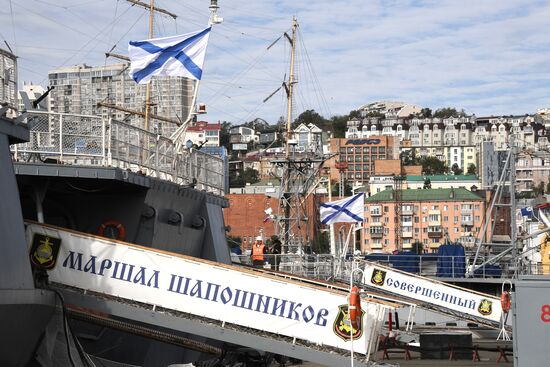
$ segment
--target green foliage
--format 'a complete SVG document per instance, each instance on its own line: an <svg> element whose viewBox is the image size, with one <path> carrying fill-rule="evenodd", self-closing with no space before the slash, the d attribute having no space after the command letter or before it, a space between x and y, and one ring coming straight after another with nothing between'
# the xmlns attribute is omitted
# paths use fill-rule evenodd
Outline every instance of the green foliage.
<svg viewBox="0 0 550 367"><path fill-rule="evenodd" d="M423 189L430 189L432 188L431 181L429 178L426 178L424 181Z"/></svg>
<svg viewBox="0 0 550 367"><path fill-rule="evenodd" d="M418 254L418 255L423 253L423 244L418 240L416 240L412 245L412 249L411 251L416 254Z"/></svg>
<svg viewBox="0 0 550 367"><path fill-rule="evenodd" d="M476 165L472 163L471 165L470 163L467 169L467 174L477 174L477 169Z"/></svg>
<svg viewBox="0 0 550 367"><path fill-rule="evenodd" d="M451 172L455 175L461 175L463 172L462 168L459 167L457 163L454 163L451 168Z"/></svg>
<svg viewBox="0 0 550 367"><path fill-rule="evenodd" d="M330 251L330 244L329 237L327 232L316 231L315 236L311 244L313 252L317 253L318 254L329 253Z"/></svg>
<svg viewBox="0 0 550 367"><path fill-rule="evenodd" d="M230 176L230 187L244 187L248 183L252 184L260 181L258 171L249 167L243 170L237 171L235 176Z"/></svg>
<svg viewBox="0 0 550 367"><path fill-rule="evenodd" d="M378 111L372 111L366 114L365 113L365 117L370 117L370 118L374 117L377 118L381 118L381 119L385 118L385 115L382 113ZM352 112L354 112L353 110ZM351 113L350 114L351 116Z"/></svg>
<svg viewBox="0 0 550 367"><path fill-rule="evenodd" d="M419 164L419 161L416 155L416 150L414 149L410 149L412 150L403 151L400 153L400 157L402 164L406 166L415 165Z"/></svg>
<svg viewBox="0 0 550 367"><path fill-rule="evenodd" d="M240 246L242 242L242 238L239 236L232 236L228 235L230 236L226 236L227 243L230 248L236 247L240 247Z"/></svg>
<svg viewBox="0 0 550 367"><path fill-rule="evenodd" d="M294 128L303 123L303 124L307 125L311 123L322 128L323 125L324 127L327 123L327 120L315 111L313 110L307 110L303 112L296 118L296 119L293 124L293 128Z"/></svg>
<svg viewBox="0 0 550 367"><path fill-rule="evenodd" d="M231 123L226 121L225 121L221 124L220 139L220 146L224 146L228 151L231 151L230 142L230 134L229 132L231 127Z"/></svg>
<svg viewBox="0 0 550 367"><path fill-rule="evenodd" d="M542 195L544 195L545 191L544 183L542 182L540 182L539 185L536 186L533 191L535 196L536 197Z"/></svg>
<svg viewBox="0 0 550 367"><path fill-rule="evenodd" d="M420 113L417 114L417 117L422 118L431 118L432 116L432 110L429 108L422 108L420 112Z"/></svg>
<svg viewBox="0 0 550 367"><path fill-rule="evenodd" d="M329 127L331 132L332 130L334 138L343 138L345 137L345 133L347 126L347 121L349 120L348 116L333 116L329 122Z"/></svg>
<svg viewBox="0 0 550 367"><path fill-rule="evenodd" d="M436 157L430 156L426 156L419 159L419 163L422 167L423 174L428 175L432 175L443 174L447 172L447 167L445 163Z"/></svg>
<svg viewBox="0 0 550 367"><path fill-rule="evenodd" d="M445 107L443 108L437 109L433 115L433 117L438 118L463 117L467 116L464 110L458 111L454 108L449 107Z"/></svg>
<svg viewBox="0 0 550 367"><path fill-rule="evenodd" d="M344 182L344 196L351 196L352 194L352 189L350 185L346 182ZM340 189L339 182L337 182L333 185L332 186L332 196L339 196L339 191Z"/></svg>

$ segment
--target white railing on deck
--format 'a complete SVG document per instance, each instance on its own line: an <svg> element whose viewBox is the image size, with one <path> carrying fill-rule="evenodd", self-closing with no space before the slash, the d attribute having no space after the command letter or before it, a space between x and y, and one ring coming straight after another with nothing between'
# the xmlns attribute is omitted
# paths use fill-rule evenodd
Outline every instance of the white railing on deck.
<svg viewBox="0 0 550 367"><path fill-rule="evenodd" d="M345 260L335 259L332 255L326 254L265 254L263 268L281 271L295 275L324 280L335 279L348 279L352 261L351 257ZM441 278L448 279L453 278L457 280L465 279L465 268L455 267L451 265L465 260L464 256L431 256L427 259L413 255L394 256L390 255L376 255L375 259L366 257L367 261L375 262L401 270L408 271L412 268L416 268L412 273L428 277L439 278L437 270L437 258L447 263L446 274ZM479 279L509 279L514 276L515 268L510 268L508 262L497 265L487 265L477 270L472 278ZM550 275L550 265L539 264L522 265L519 273L526 275ZM240 263L252 266L251 255L232 255L234 259L238 258ZM416 258L416 266L407 265L407 256L412 256ZM366 259L362 255L355 259Z"/></svg>
<svg viewBox="0 0 550 367"><path fill-rule="evenodd" d="M214 156L195 150L183 149L178 153L172 140L120 121L93 116L42 112L31 112L26 115L30 131L30 142L13 146L14 158L19 161L32 159L33 155L42 158L52 158L66 164L116 167L142 173L149 176L156 177L184 185L194 184L195 188L222 195L224 191L224 164L222 158Z"/></svg>

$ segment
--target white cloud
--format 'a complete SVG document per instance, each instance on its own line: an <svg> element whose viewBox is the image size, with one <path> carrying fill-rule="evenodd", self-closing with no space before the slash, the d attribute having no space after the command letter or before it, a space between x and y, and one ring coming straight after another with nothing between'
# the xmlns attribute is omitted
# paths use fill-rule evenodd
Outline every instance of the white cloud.
<svg viewBox="0 0 550 367"><path fill-rule="evenodd" d="M550 87L546 70L550 60L550 41L544 33L550 24L550 5L545 1L496 0L476 1L408 1L320 0L315 2L287 0L273 1L219 0L220 13L226 23L215 27L209 48L200 99L210 105L208 119L242 122L259 116L273 122L286 113L281 93L265 104L261 101L278 87L288 70L288 43L284 38L268 52L264 49L284 31L289 31L293 14L297 16L315 74L311 73L300 49L299 56L296 113L312 108L322 113L343 114L367 102L382 99L397 99L433 108L454 106L478 115L493 114L532 113L538 108L550 106ZM41 0L27 0L14 3L16 31L21 80L36 80L39 73L46 82L48 70L66 63L70 65L80 63L99 65L104 63L103 53L117 43L116 51L125 52L128 39L145 39L147 32L147 20L143 10L122 1L75 2L67 0L52 2ZM180 15L177 22L158 16L154 33L164 35L194 30L206 24L208 17L207 2L164 0L155 3ZM4 25L2 34L14 48L9 7L4 7L0 20ZM314 76L318 78L319 86L312 82ZM140 16L142 20L128 31ZM327 103L322 102L320 87Z"/></svg>

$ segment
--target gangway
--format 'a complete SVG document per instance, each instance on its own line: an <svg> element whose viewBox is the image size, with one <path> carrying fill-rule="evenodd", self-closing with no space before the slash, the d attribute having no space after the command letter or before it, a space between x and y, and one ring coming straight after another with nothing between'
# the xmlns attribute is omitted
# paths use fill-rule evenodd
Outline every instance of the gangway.
<svg viewBox="0 0 550 367"><path fill-rule="evenodd" d="M380 333L386 311L398 306L392 302L370 299L364 301L361 328L351 330L346 318L347 310L347 292L327 286L255 272L247 269L131 244L50 225L27 222L27 236L32 261L55 261L47 272L50 286L61 291L74 316L81 319L87 315L89 320L107 323L111 320L121 320L130 331L133 325L150 326L179 334L186 333L331 366L347 366L352 345L357 359L354 365L365 366L375 357Z"/></svg>
<svg viewBox="0 0 550 367"><path fill-rule="evenodd" d="M442 314L478 323L491 328L501 328L502 319L504 315L500 299L494 296L449 284L430 278L402 271L377 263L361 260L363 268L363 275L361 284L364 289L371 290L417 303L419 308L435 311Z"/></svg>

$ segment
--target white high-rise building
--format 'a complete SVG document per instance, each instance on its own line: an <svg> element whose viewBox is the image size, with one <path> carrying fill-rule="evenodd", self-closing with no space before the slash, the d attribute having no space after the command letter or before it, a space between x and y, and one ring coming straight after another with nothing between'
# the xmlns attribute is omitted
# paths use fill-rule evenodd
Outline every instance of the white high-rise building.
<svg viewBox="0 0 550 367"><path fill-rule="evenodd" d="M144 128L144 118L113 109L96 106L100 102L112 104L132 110L145 112L146 85L138 85L128 74L128 63L118 63L109 65L95 67L80 65L60 68L49 72L50 85L56 87L51 93L50 111L57 112L103 116L107 116ZM191 107L194 84L191 80L179 77L153 78L151 85L151 114L176 119L185 120ZM149 130L168 136L177 128L176 124L150 119Z"/></svg>

